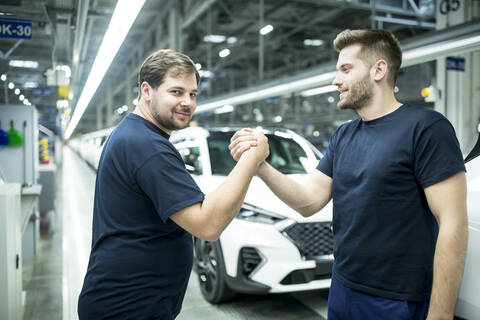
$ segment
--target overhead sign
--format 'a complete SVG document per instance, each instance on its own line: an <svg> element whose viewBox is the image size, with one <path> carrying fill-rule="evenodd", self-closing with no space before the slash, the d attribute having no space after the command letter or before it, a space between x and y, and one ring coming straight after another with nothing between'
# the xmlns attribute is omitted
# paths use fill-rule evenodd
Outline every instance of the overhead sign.
<svg viewBox="0 0 480 320"><path fill-rule="evenodd" d="M51 89L48 87L37 87L32 90L35 97L47 97L51 95Z"/></svg>
<svg viewBox="0 0 480 320"><path fill-rule="evenodd" d="M0 38L10 38L31 39L32 37L32 22L29 20L22 20L4 19L0 19Z"/></svg>
<svg viewBox="0 0 480 320"><path fill-rule="evenodd" d="M448 70L465 71L465 58L459 57L447 57L446 60L446 69Z"/></svg>

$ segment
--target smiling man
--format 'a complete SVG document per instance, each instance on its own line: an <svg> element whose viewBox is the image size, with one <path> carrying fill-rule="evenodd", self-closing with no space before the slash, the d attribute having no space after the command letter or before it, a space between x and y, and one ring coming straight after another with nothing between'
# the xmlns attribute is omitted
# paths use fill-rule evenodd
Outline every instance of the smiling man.
<svg viewBox="0 0 480 320"><path fill-rule="evenodd" d="M341 125L330 139L328 147L323 157L305 185L300 185L264 162L257 173L280 198L304 216L313 215L333 198L334 267L328 302L328 319L426 319L452 319L463 270L468 234L466 203L465 167L453 127L443 115L430 109L401 103L394 97L394 86L401 63L402 55L398 41L391 33L381 30L344 30L334 41L334 47L339 53L336 76L333 82L340 92L339 109L354 109L360 117ZM255 138L247 129L234 134L230 147L233 158L238 159Z"/></svg>
<svg viewBox="0 0 480 320"><path fill-rule="evenodd" d="M245 196L250 180L261 162L267 157L269 152L267 139L261 131L254 131L256 145L243 155L222 185L205 197L187 171L179 153L168 140L171 131L187 127L196 107L197 88L200 78L191 59L183 54L170 50L159 50L146 59L139 71L139 101L133 113L128 114L113 131L105 144L99 164L95 189L92 241L89 263L78 305L78 312L80 320L115 319L174 319L180 311L193 262L193 246L192 235L208 241L215 241L238 212Z"/></svg>

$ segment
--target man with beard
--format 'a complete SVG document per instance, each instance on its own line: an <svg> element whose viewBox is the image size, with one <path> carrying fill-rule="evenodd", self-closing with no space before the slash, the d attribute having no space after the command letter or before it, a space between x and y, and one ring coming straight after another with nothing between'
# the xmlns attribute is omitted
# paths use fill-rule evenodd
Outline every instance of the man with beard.
<svg viewBox="0 0 480 320"><path fill-rule="evenodd" d="M360 118L341 125L331 138L325 154L304 186L281 174L264 161L257 173L279 198L306 217L318 212L333 198L334 263L331 287L328 302L328 319L452 319L463 270L468 234L466 207L466 192L465 167L453 127L443 115L432 110L398 102L393 94L402 56L398 41L390 32L379 30L344 30L334 41L334 47L339 53L336 76L333 82L340 92L339 109L354 109ZM231 153L235 160L256 141L250 131L244 130L235 133L230 146Z"/></svg>
<svg viewBox="0 0 480 320"><path fill-rule="evenodd" d="M254 133L258 142L254 148L242 155L237 164L222 185L205 197L187 171L179 153L168 140L171 132L187 126L196 108L197 88L200 78L194 64L190 58L172 50L159 50L146 59L139 71L139 101L133 113L128 114L111 134L106 143L99 163L95 191L92 244L89 263L78 305L79 319L174 319L180 311L193 262L192 235L208 241L215 241L238 212L245 196L250 180L260 164L269 154L267 139L260 131Z"/></svg>

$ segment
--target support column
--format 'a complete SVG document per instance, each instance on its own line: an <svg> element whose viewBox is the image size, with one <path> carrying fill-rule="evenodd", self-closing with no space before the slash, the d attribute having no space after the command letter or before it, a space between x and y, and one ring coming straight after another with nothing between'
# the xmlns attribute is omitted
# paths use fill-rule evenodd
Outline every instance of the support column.
<svg viewBox="0 0 480 320"><path fill-rule="evenodd" d="M113 126L113 96L112 87L111 89L109 85L108 87L110 88L107 90L106 101L106 116L105 114L106 120L106 126L109 127Z"/></svg>
<svg viewBox="0 0 480 320"><path fill-rule="evenodd" d="M8 88L8 77L4 82L4 98L5 96L4 101L5 105L8 105L9 104L9 100L8 93L9 95Z"/></svg>
<svg viewBox="0 0 480 320"><path fill-rule="evenodd" d="M133 103L133 94L132 90L133 86L132 75L131 69L127 63L126 72L127 75L126 80L126 104L128 107L127 113L128 112L133 111L134 108Z"/></svg>
<svg viewBox="0 0 480 320"><path fill-rule="evenodd" d="M212 72L212 44L210 41L206 43L207 47L206 49L207 51L207 62L206 70L210 72ZM212 13L210 8L208 9L207 18L207 34L210 35L212 34ZM211 80L213 79L208 79L207 93L208 97L212 97L212 90L211 85L213 81Z"/></svg>
<svg viewBox="0 0 480 320"><path fill-rule="evenodd" d="M471 150L477 139L477 127L480 120L480 77L475 70L480 70L480 51L475 51L470 53L454 55L437 59L437 92L436 96L435 109L445 115L453 125L463 153L465 155ZM468 0L460 0L456 2L437 0L436 13L436 19L437 29L444 29L480 17L480 5ZM449 2L448 6L444 5Z"/></svg>
<svg viewBox="0 0 480 320"><path fill-rule="evenodd" d="M258 33L259 37L259 53L258 72L258 76L260 81L262 81L264 77L264 36L259 33L261 32ZM258 0L260 1L259 6L259 27L258 31L260 31L264 26L264 0Z"/></svg>
<svg viewBox="0 0 480 320"><path fill-rule="evenodd" d="M102 105L97 105L96 108L96 129L98 130L103 129L103 115L102 111L103 107Z"/></svg>
<svg viewBox="0 0 480 320"><path fill-rule="evenodd" d="M181 17L180 13L179 2L176 2L170 11L169 16L169 48L178 51L182 51L181 36L181 29L180 25L181 21Z"/></svg>

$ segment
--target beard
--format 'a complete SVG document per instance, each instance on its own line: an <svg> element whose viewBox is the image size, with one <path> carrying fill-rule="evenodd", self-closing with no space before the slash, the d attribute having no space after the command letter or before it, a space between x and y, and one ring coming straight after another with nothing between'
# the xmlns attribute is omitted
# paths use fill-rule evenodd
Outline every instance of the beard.
<svg viewBox="0 0 480 320"><path fill-rule="evenodd" d="M150 109L151 107L151 112L153 117L157 123L165 129L172 131L182 129L188 126L192 116L190 109L186 108L187 109L182 109L179 107L173 109L167 114L161 114L159 111L160 107L155 99L152 99ZM189 120L184 123L179 123L175 121L175 111L181 111L181 112L189 115Z"/></svg>
<svg viewBox="0 0 480 320"><path fill-rule="evenodd" d="M369 77L368 73L365 77L352 85L350 87L347 94L344 98L339 101L337 105L339 109L348 109L357 110L361 109L367 105L371 101L373 94L372 86L369 81Z"/></svg>

